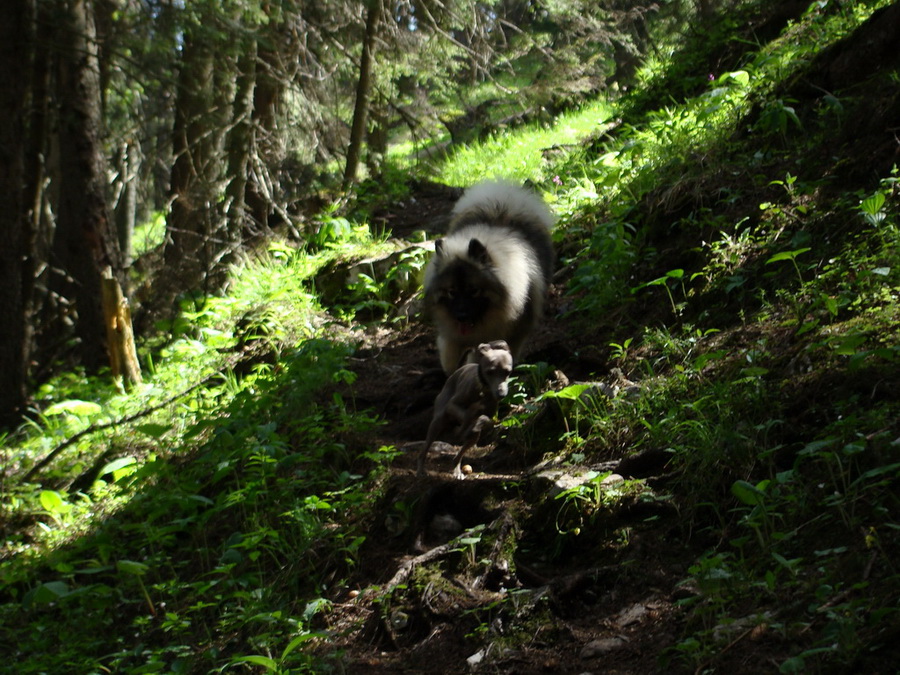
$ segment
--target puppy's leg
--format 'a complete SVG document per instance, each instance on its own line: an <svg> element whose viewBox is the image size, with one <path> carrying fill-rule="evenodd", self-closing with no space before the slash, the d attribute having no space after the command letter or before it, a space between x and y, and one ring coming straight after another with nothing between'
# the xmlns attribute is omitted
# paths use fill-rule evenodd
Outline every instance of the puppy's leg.
<svg viewBox="0 0 900 675"><path fill-rule="evenodd" d="M464 455L470 449L477 444L482 430L493 425L492 419L485 415L480 415L475 421L466 435L462 445L454 460L454 466L453 473L454 477L460 480L464 479L465 475L462 470L461 466Z"/></svg>
<svg viewBox="0 0 900 675"><path fill-rule="evenodd" d="M417 461L417 477L421 478L425 476L425 462L429 451L433 442L431 435L430 434L424 445L420 451Z"/></svg>
<svg viewBox="0 0 900 675"><path fill-rule="evenodd" d="M417 469L417 476L422 478L425 474L424 465L428 453L435 441L442 438L447 431L458 427L458 431L452 435L462 437L464 449L472 433L472 429L465 433L466 410L458 405L452 398L446 405L442 413L436 415L430 424L424 448L420 452ZM477 441L478 434L476 432L474 441Z"/></svg>
<svg viewBox="0 0 900 675"><path fill-rule="evenodd" d="M426 441L423 447L420 451L417 461L417 477L421 478L425 476L425 470L424 468L425 462L431 443L430 441Z"/></svg>
<svg viewBox="0 0 900 675"><path fill-rule="evenodd" d="M425 443L419 453L417 464L417 477L421 478L425 476L425 471L424 467L428 452L435 441L443 431L444 427L444 419L442 415L433 419L429 427Z"/></svg>

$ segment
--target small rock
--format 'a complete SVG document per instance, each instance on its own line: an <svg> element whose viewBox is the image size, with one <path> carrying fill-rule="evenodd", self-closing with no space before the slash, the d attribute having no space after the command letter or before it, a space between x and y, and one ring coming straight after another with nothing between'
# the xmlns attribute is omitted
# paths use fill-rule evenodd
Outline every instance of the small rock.
<svg viewBox="0 0 900 675"><path fill-rule="evenodd" d="M482 649L466 659L467 663L471 668L482 662L485 656L485 651L486 650Z"/></svg>
<svg viewBox="0 0 900 675"><path fill-rule="evenodd" d="M758 633L760 630L765 631L773 616L771 612L763 612L756 615L747 616L721 623L713 628L713 635L716 640L728 639L735 634L742 633L748 630Z"/></svg>
<svg viewBox="0 0 900 675"><path fill-rule="evenodd" d="M394 630L403 630L408 624L409 618L407 614L400 610L396 610L390 614L390 621L391 625Z"/></svg>
<svg viewBox="0 0 900 675"><path fill-rule="evenodd" d="M617 462L608 462L593 466L574 469L546 469L537 474L537 479L549 482L548 489L550 496L554 497L566 491L593 480L597 474L610 470ZM607 485L613 481L602 481Z"/></svg>
<svg viewBox="0 0 900 675"><path fill-rule="evenodd" d="M584 405L589 406L597 400L603 397L611 399L615 397L619 391L618 385L611 385L604 382L587 382L588 387L579 395L578 400Z"/></svg>
<svg viewBox="0 0 900 675"><path fill-rule="evenodd" d="M620 648L626 644L627 640L621 637L614 637L595 640L591 641L582 648L580 655L582 659L594 658Z"/></svg>
<svg viewBox="0 0 900 675"><path fill-rule="evenodd" d="M448 541L462 532L464 528L458 519L451 514L437 514L432 519L429 525L429 534L434 538L443 541Z"/></svg>
<svg viewBox="0 0 900 675"><path fill-rule="evenodd" d="M615 620L617 625L620 627L624 627L630 625L639 621L648 611L645 605L638 603L626 609L619 613Z"/></svg>
<svg viewBox="0 0 900 675"><path fill-rule="evenodd" d="M672 591L671 596L671 600L675 602L686 600L698 597L702 594L700 588L692 582L687 581L677 585Z"/></svg>

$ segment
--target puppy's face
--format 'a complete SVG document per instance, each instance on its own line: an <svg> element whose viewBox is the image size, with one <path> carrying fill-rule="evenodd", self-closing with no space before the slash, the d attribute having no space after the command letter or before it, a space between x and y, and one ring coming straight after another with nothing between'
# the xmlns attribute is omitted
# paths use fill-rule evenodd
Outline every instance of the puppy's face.
<svg viewBox="0 0 900 675"><path fill-rule="evenodd" d="M477 349L477 362L479 366L479 375L482 381L487 387L492 397L497 400L501 399L508 394L508 380L513 368L513 359L506 341L496 341L491 343L481 343Z"/></svg>

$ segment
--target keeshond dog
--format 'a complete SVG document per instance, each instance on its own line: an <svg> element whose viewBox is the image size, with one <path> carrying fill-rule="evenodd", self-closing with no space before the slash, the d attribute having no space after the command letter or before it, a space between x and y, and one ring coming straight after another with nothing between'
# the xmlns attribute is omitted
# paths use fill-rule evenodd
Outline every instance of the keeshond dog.
<svg viewBox="0 0 900 675"><path fill-rule="evenodd" d="M506 340L514 357L518 358L528 335L542 314L555 259L550 233L555 219L546 203L532 192L506 181L484 181L468 189L453 208L447 236L435 242L435 252L426 269L424 285L426 310L431 316L437 329L437 345L443 370L449 375L460 366L463 355L469 348L495 340Z"/></svg>

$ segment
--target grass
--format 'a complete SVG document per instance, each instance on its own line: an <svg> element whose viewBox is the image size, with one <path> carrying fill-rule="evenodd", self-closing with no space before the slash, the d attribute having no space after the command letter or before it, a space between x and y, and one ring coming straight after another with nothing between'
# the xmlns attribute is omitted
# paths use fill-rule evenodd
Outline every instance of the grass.
<svg viewBox="0 0 900 675"><path fill-rule="evenodd" d="M259 639L284 640L283 664L305 663L309 659L296 649L314 613L315 584L309 584L300 606L275 600L278 588L288 581L274 561L291 558L299 575L312 546L344 568L351 566L360 535L345 528L333 533L331 523L360 508L367 499L354 466L369 470L390 458L390 452L369 451L363 459L341 441L343 433L358 432L375 422L339 398L316 402L315 391L351 376L343 367L349 348L322 338L323 320L308 283L322 259L275 246L261 262L246 265L234 278L229 295L192 304L169 329L171 338L161 347L140 350L143 362L153 364L143 386L125 396L101 381L74 376L49 383L37 395L42 412L3 445L4 466L27 468L58 447L63 451L31 481L12 480L5 472L3 520L21 524L5 540L0 575L6 595L1 619L18 646L15 656L18 672L58 671L89 672L98 668L125 671L193 663L221 664L216 636L244 634L248 645ZM136 650L124 634L108 639L122 621L166 647ZM232 647L226 660L257 662L256 654L237 656ZM23 609L32 620L20 630L14 628ZM210 647L198 656L191 644L210 641ZM38 568L45 570L34 583L27 582ZM270 512L270 498L285 506ZM237 346L249 345L242 357Z"/></svg>
<svg viewBox="0 0 900 675"><path fill-rule="evenodd" d="M534 125L516 133L499 132L483 142L458 148L439 168L440 182L457 186L467 186L487 176L503 177L521 182L528 180L540 185L549 185L555 175L553 167L545 158L545 151L554 148L564 148L574 146L601 132L612 116L613 108L605 100L598 100L575 111L563 114L550 126Z"/></svg>

